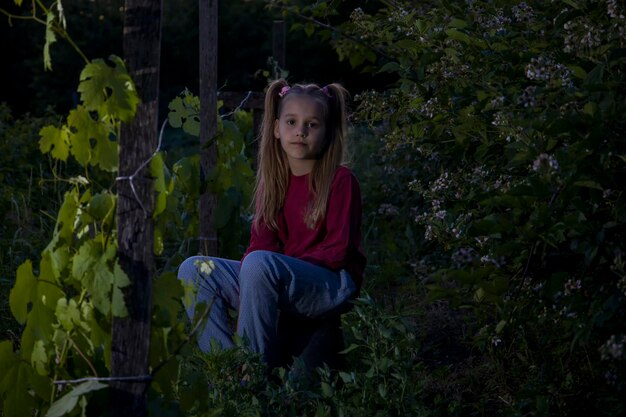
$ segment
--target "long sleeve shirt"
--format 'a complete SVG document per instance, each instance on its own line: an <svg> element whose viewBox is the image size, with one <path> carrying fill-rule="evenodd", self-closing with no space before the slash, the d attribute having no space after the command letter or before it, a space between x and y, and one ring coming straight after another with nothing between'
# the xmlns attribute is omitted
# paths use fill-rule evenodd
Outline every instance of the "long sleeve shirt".
<svg viewBox="0 0 626 417"><path fill-rule="evenodd" d="M261 221L257 227L252 227L250 244L244 256L255 250L267 250L291 256L333 270L345 269L349 272L358 288L361 287L366 260L361 244L361 230L362 204L359 184L352 171L345 167L339 167L336 172L332 184L325 217L314 229L309 228L305 221L305 216L313 198L309 185L308 175L298 176L291 175L283 207L277 218L278 230L273 230Z"/></svg>

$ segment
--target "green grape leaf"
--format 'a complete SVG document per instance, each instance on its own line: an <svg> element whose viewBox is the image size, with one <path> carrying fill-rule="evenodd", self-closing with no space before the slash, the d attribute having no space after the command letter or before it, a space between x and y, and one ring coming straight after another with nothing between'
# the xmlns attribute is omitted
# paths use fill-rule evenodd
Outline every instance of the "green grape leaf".
<svg viewBox="0 0 626 417"><path fill-rule="evenodd" d="M182 307L181 300L184 296L184 289L180 280L178 280L175 274L171 272L166 272L159 276L154 283L152 294L153 306L153 311L157 311L162 320L174 324Z"/></svg>
<svg viewBox="0 0 626 417"><path fill-rule="evenodd" d="M165 175L167 170L161 154L157 153L151 160L150 165L151 176L155 179L154 185L156 194L155 205L153 213L153 218L155 218L164 211L167 205L168 188L166 186L166 180Z"/></svg>
<svg viewBox="0 0 626 417"><path fill-rule="evenodd" d="M29 310L29 306L32 304L36 294L37 280L32 271L32 264L30 260L27 260L17 268L16 280L14 285L10 292L9 299L10 308L13 315L20 324L25 324Z"/></svg>
<svg viewBox="0 0 626 417"><path fill-rule="evenodd" d="M15 361L6 372L0 378L0 392L4 392L3 417L21 417L33 414L32 410L34 407L34 398L29 392L30 384L29 382L34 372L29 364L21 361Z"/></svg>
<svg viewBox="0 0 626 417"><path fill-rule="evenodd" d="M155 227L153 241L154 239L153 246L153 251L155 255L160 256L163 252L165 247L164 243L162 226L160 221Z"/></svg>
<svg viewBox="0 0 626 417"><path fill-rule="evenodd" d="M109 172L116 172L118 168L118 143L107 138L102 138L97 141L94 150L94 157L92 161L94 165L99 165L102 170Z"/></svg>
<svg viewBox="0 0 626 417"><path fill-rule="evenodd" d="M105 315L109 314L111 307L111 292L113 284L117 281L116 277L112 269L111 262L115 258L116 249L114 245L108 245L104 251L102 248L102 244L95 240L90 240L85 242L79 249L73 260L72 274L77 280L81 281L91 296L95 307Z"/></svg>
<svg viewBox="0 0 626 417"><path fill-rule="evenodd" d="M0 342L0 375L6 375L9 369L17 362L19 362L19 358L13 351L13 343L8 340ZM4 392L1 388L0 390L0 395ZM2 378L0 376L0 381Z"/></svg>
<svg viewBox="0 0 626 417"><path fill-rule="evenodd" d="M45 375L49 372L47 370L48 360L48 356L46 351L44 341L38 340L35 344L32 350L31 357L31 365L36 371L40 375Z"/></svg>
<svg viewBox="0 0 626 417"><path fill-rule="evenodd" d="M122 293L121 288L125 288L131 284L130 280L119 264L116 262L114 266L114 281L112 299L112 314L117 317L126 317L128 313L125 303L123 291Z"/></svg>
<svg viewBox="0 0 626 417"><path fill-rule="evenodd" d="M96 381L88 381L76 386L70 391L51 405L46 414L46 417L61 417L73 411L82 396L90 392L96 391L107 387L107 385Z"/></svg>
<svg viewBox="0 0 626 417"><path fill-rule="evenodd" d="M38 300L37 302L34 302L31 312L29 313L27 323L22 335L20 352L23 359L30 360L33 349L38 340L46 342L52 339L54 329L52 324L56 323L56 317L53 309L49 308Z"/></svg>
<svg viewBox="0 0 626 417"><path fill-rule="evenodd" d="M79 205L77 188L74 188L70 191L65 193L63 202L57 216L57 221L55 226L55 230L53 238L44 251L54 251L60 243L68 244L72 242L74 230L74 225Z"/></svg>
<svg viewBox="0 0 626 417"><path fill-rule="evenodd" d="M185 157L176 162L173 167L173 171L177 178L177 183L181 185L182 191L191 196L198 196L200 189L200 162L198 154L191 157Z"/></svg>
<svg viewBox="0 0 626 417"><path fill-rule="evenodd" d="M109 116L115 117L125 122L129 122L134 116L139 99L134 84L127 71L121 58L111 54L109 60L114 66L108 65L103 59L97 59L86 65L80 76L80 83L78 89L85 108L90 111L98 111L100 117Z"/></svg>
<svg viewBox="0 0 626 417"><path fill-rule="evenodd" d="M94 119L90 113L83 105L79 105L75 109L71 110L67 118L67 123L70 130L69 140L71 146L70 150L72 154L82 166L86 166L90 161L93 165L97 164L92 160L93 156L93 151L91 141L108 140L108 136L110 132L106 129L104 124Z"/></svg>
<svg viewBox="0 0 626 417"><path fill-rule="evenodd" d="M67 160L69 153L69 139L67 130L63 127L59 128L49 125L42 128L39 133L41 137L39 143L40 151L43 153L50 153L53 158L63 161Z"/></svg>
<svg viewBox="0 0 626 417"><path fill-rule="evenodd" d="M55 282L59 283L59 279L61 278L62 272L69 263L69 248L67 245L63 245L54 250L45 250L42 254L42 258L40 262L40 272L41 276L54 277Z"/></svg>
<svg viewBox="0 0 626 417"><path fill-rule="evenodd" d="M57 40L53 29L54 21L55 17L52 11L47 11L46 16L46 24L45 41L43 53L44 55L44 70L52 70L52 67L50 53L50 46Z"/></svg>
<svg viewBox="0 0 626 417"><path fill-rule="evenodd" d="M177 128L182 127L183 131L194 136L199 136L200 129L199 108L199 98L186 91L171 101L167 107L171 110L168 114L168 119L171 126Z"/></svg>
<svg viewBox="0 0 626 417"><path fill-rule="evenodd" d="M116 196L107 191L102 192L97 194L92 197L89 203L87 210L90 216L96 220L101 221L106 217L112 214L115 206Z"/></svg>
<svg viewBox="0 0 626 417"><path fill-rule="evenodd" d="M67 299L63 297L58 300L55 312L55 314L61 324L65 330L70 331L77 325L80 325L81 321L81 314L77 304L74 299L70 299L68 304Z"/></svg>

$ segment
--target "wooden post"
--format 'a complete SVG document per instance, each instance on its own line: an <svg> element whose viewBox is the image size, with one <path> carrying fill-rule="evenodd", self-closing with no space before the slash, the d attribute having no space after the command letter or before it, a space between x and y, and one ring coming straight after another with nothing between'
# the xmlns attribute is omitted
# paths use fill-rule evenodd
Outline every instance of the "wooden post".
<svg viewBox="0 0 626 417"><path fill-rule="evenodd" d="M286 28L285 21L278 20L273 22L273 44L272 42L273 50L273 58L278 64L281 69L285 69L286 59ZM278 78L279 74L275 73L273 78Z"/></svg>
<svg viewBox="0 0 626 417"><path fill-rule="evenodd" d="M111 383L112 392L111 415L117 417L143 417L147 415L147 390L149 379L142 380L148 373L152 281L155 269L153 255L153 228L152 215L154 207L154 186L148 166L136 175L133 182L135 194L129 180L119 180L118 185L117 222L119 263L130 279L131 284L125 293L125 300L129 315L124 318L113 318L112 337L111 371L113 377L131 377L133 381L115 381ZM129 72L136 85L140 100L135 118L130 124L122 126L119 147L119 176L124 177L132 176L142 163L150 159L158 144L158 99L162 5L160 0L125 0L123 47L124 55Z"/></svg>
<svg viewBox="0 0 626 417"><path fill-rule="evenodd" d="M216 165L217 157L217 148L213 140L217 133L217 74L218 0L199 0L199 80L200 112L200 137L201 153L200 157L201 175L206 181L207 176ZM209 190L205 190L200 198L199 231L200 250L203 255L211 255L216 256L218 252L218 242L214 222L214 215L217 201L215 195Z"/></svg>

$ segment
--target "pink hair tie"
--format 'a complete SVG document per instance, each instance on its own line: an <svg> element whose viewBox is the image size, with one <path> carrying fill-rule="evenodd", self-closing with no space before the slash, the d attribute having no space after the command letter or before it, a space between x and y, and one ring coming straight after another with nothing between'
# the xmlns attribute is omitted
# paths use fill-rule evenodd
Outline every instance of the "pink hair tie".
<svg viewBox="0 0 626 417"><path fill-rule="evenodd" d="M332 95L328 87L328 85L327 85L322 88L321 87L321 91L329 98L332 98Z"/></svg>
<svg viewBox="0 0 626 417"><path fill-rule="evenodd" d="M283 86L278 94L281 98L285 96L290 89L290 86L286 85L288 86Z"/></svg>

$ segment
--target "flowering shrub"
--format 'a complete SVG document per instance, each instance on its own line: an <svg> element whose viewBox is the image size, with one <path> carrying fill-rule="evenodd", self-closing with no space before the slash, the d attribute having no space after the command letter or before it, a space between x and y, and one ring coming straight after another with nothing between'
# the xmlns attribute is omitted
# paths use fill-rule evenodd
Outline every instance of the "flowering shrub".
<svg viewBox="0 0 626 417"><path fill-rule="evenodd" d="M625 68L626 21L623 2L601 0L535 1L468 1L462 2L385 2L379 7L370 3L352 11L347 20L336 25L342 35L333 40L338 56L367 71L395 75L397 82L384 91L369 91L359 95L356 117L369 125L380 138L383 155L372 155L385 165L386 178L373 187L379 215L394 215L405 221L388 223L388 227L405 227L387 234L413 236L414 249L405 255L389 249L387 259L413 267L418 279L426 283L432 298L445 298L457 306L472 307L475 328L473 343L507 370L503 382L508 393L501 407L517 414L554 415L584 410L595 415L616 415L625 411L620 399L626 386L623 321L625 317L624 229L626 218L623 178L626 168L624 72ZM326 1L304 8L282 0L282 8L296 14L306 14L310 20L337 19Z"/></svg>

